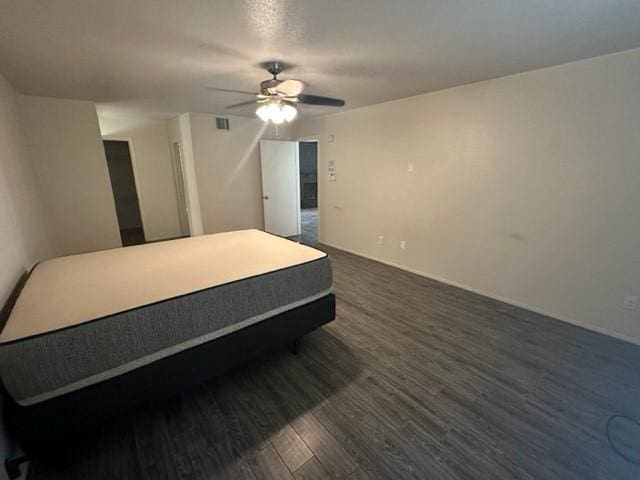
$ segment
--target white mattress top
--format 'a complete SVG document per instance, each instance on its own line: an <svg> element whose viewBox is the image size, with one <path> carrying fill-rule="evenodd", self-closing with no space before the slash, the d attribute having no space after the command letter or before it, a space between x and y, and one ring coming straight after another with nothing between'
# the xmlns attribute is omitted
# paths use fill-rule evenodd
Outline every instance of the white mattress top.
<svg viewBox="0 0 640 480"><path fill-rule="evenodd" d="M324 252L256 230L244 230L168 241L57 258L40 262L31 273L0 335L0 343L48 332L178 296L312 261L326 256Z"/></svg>

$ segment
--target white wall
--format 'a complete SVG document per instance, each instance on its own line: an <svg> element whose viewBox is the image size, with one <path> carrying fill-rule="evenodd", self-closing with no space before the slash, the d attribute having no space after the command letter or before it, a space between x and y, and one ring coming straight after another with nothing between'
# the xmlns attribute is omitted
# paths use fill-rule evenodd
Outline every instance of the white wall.
<svg viewBox="0 0 640 480"><path fill-rule="evenodd" d="M298 122L292 136L319 138L320 241L451 282L617 336L640 342L640 315L620 308L625 295L640 295L640 49L559 66ZM327 183L327 162L336 162L337 183ZM407 242L406 251L399 248L400 239ZM384 245L377 245L378 235L384 235ZM330 134L335 135L335 143L326 142Z"/></svg>
<svg viewBox="0 0 640 480"><path fill-rule="evenodd" d="M95 107L91 102L28 96L20 96L21 123L38 182L38 188L45 205L45 210L56 241L58 255L72 254L121 246L114 204Z"/></svg>
<svg viewBox="0 0 640 480"><path fill-rule="evenodd" d="M203 235L203 226L196 174L193 143L192 139L189 113L185 113L168 121L170 141L179 143L182 157L181 159L183 171L189 228L191 236Z"/></svg>
<svg viewBox="0 0 640 480"><path fill-rule="evenodd" d="M36 190L35 177L20 127L17 102L18 97L6 80L0 75L0 144L2 148L0 155L0 266L0 305L4 304L23 272L30 269L36 262L52 256L55 249L43 211L43 207ZM0 426L0 454L6 455L8 451L6 436ZM3 468L0 468L0 479L7 478Z"/></svg>
<svg viewBox="0 0 640 480"><path fill-rule="evenodd" d="M99 119L101 132L104 139L129 140L132 147L135 166L135 171L144 230L146 240L156 240L181 236L177 199L170 148L168 121L145 118L125 117L112 117L100 115Z"/></svg>
<svg viewBox="0 0 640 480"><path fill-rule="evenodd" d="M189 116L197 181L204 233L209 233L250 228L262 229L264 222L263 217L259 141L265 135L266 125L258 119L230 116L230 131L216 130L215 115L190 112Z"/></svg>

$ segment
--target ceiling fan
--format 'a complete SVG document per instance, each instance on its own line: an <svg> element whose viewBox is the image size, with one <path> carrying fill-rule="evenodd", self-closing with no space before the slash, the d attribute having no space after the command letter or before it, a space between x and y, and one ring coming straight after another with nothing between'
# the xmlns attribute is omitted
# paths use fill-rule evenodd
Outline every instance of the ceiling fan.
<svg viewBox="0 0 640 480"><path fill-rule="evenodd" d="M225 108L231 109L257 103L256 115L265 122L271 121L275 124L293 121L297 115L296 104L341 107L345 105L345 101L341 99L302 93L305 85L302 81L293 79L281 80L276 77L289 66L277 61L271 61L260 64L274 77L260 82L260 92L256 93L236 90L206 87L210 90L232 93L238 93L256 96L256 99L231 105Z"/></svg>

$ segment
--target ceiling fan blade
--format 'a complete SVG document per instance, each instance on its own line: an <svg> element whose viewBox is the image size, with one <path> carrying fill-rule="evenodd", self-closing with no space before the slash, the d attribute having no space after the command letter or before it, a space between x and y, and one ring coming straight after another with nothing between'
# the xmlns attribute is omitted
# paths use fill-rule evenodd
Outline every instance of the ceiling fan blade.
<svg viewBox="0 0 640 480"><path fill-rule="evenodd" d="M277 85L276 90L277 92L286 96L297 96L303 91L304 87L304 83L301 81L292 79L288 79L283 81Z"/></svg>
<svg viewBox="0 0 640 480"><path fill-rule="evenodd" d="M231 109L256 103L256 100L250 100L252 101L248 101L235 104L231 105L226 107L226 109Z"/></svg>
<svg viewBox="0 0 640 480"><path fill-rule="evenodd" d="M211 87L205 86L205 89L213 91L221 92L226 93L233 93L237 94L254 95L252 96L258 95L258 93L245 91L230 89L226 89L214 87Z"/></svg>
<svg viewBox="0 0 640 480"><path fill-rule="evenodd" d="M328 106L341 107L345 105L345 101L341 99L334 98L314 95L304 94L297 95L300 104L304 104L311 105Z"/></svg>

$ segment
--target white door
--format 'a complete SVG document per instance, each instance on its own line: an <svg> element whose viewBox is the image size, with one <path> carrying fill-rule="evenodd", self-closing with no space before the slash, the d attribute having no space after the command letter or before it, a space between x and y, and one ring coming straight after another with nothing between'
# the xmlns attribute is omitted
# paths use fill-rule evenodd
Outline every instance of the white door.
<svg viewBox="0 0 640 480"><path fill-rule="evenodd" d="M300 235L299 182L298 149L298 142L261 140L260 147L265 231L285 237Z"/></svg>

